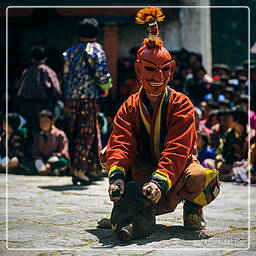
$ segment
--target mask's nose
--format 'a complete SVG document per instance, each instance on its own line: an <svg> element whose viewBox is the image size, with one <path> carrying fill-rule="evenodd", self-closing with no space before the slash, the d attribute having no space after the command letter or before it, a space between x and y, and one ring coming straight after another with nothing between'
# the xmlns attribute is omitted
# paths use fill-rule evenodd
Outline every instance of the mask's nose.
<svg viewBox="0 0 256 256"><path fill-rule="evenodd" d="M163 80L163 75L162 70L156 70L154 73L154 80L157 82L162 82Z"/></svg>

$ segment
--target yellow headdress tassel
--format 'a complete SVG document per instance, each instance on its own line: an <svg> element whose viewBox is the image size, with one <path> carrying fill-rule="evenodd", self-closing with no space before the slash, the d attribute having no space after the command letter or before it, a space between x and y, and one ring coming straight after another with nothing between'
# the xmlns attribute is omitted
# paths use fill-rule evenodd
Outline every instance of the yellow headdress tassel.
<svg viewBox="0 0 256 256"><path fill-rule="evenodd" d="M136 21L139 24L143 24L148 23L148 28L149 38L145 38L144 40L144 44L149 48L156 48L154 47L161 48L163 44L163 42L158 38L159 33L158 26L157 22L163 21L165 17L162 12L163 11L159 8L146 8L142 9L137 12Z"/></svg>

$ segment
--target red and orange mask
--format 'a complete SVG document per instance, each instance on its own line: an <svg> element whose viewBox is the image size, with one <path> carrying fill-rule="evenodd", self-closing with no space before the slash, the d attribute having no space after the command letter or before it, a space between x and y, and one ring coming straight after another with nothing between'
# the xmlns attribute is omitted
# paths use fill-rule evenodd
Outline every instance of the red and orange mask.
<svg viewBox="0 0 256 256"><path fill-rule="evenodd" d="M174 71L175 71L176 65L175 61L172 58L170 54L165 47L155 48L147 48L144 44L139 50L137 55L137 59L135 63L135 68L137 75L138 80L148 94L152 96L158 96L162 94L165 90L166 86L167 86L169 81L172 80Z"/></svg>

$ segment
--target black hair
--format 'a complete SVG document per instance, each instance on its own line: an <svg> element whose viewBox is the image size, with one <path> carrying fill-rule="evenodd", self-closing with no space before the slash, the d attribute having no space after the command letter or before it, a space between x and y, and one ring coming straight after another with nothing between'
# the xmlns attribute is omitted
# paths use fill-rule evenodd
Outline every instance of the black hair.
<svg viewBox="0 0 256 256"><path fill-rule="evenodd" d="M242 103L249 104L249 101L250 97L249 96L245 94L241 94L238 101L238 104Z"/></svg>
<svg viewBox="0 0 256 256"><path fill-rule="evenodd" d="M49 110L45 109L41 111L40 111L38 115L40 117L38 118L46 117L50 119L51 120L55 119L54 118L53 113Z"/></svg>
<svg viewBox="0 0 256 256"><path fill-rule="evenodd" d="M208 115L208 119L209 121L212 117L217 116L218 116L218 114L219 110L215 109L213 110L211 110Z"/></svg>
<svg viewBox="0 0 256 256"><path fill-rule="evenodd" d="M202 63L202 55L200 53L190 52L189 54L189 58L191 56L195 56L197 60L201 63Z"/></svg>
<svg viewBox="0 0 256 256"><path fill-rule="evenodd" d="M94 38L98 36L99 32L99 26L97 20L93 18L86 18L84 19L78 23L78 32L80 36L81 37L90 38Z"/></svg>
<svg viewBox="0 0 256 256"><path fill-rule="evenodd" d="M226 72L230 74L231 72L231 71L228 65L224 64L214 64L212 68L212 72L217 71L215 72L219 72L221 69L226 71Z"/></svg>
<svg viewBox="0 0 256 256"><path fill-rule="evenodd" d="M230 110L228 109L220 109L219 111L218 109L217 118L219 118L221 116L226 116L231 115Z"/></svg>
<svg viewBox="0 0 256 256"><path fill-rule="evenodd" d="M31 49L31 57L35 59L36 60L42 60L46 58L47 56L46 52L44 47L40 46L32 46Z"/></svg>
<svg viewBox="0 0 256 256"><path fill-rule="evenodd" d="M201 131L197 131L198 138L200 135L203 141L205 146L207 146L209 142L209 139L206 133Z"/></svg>
<svg viewBox="0 0 256 256"><path fill-rule="evenodd" d="M245 126L248 124L248 114L245 110L240 107L237 107L237 106L233 108L230 112L233 117L235 122L237 122L242 125Z"/></svg>
<svg viewBox="0 0 256 256"><path fill-rule="evenodd" d="M139 49L139 47L137 46L133 46L135 47L130 48L129 52L131 55L135 55L136 56Z"/></svg>
<svg viewBox="0 0 256 256"><path fill-rule="evenodd" d="M211 84L211 88L210 86L211 92L213 92L217 90L221 90L222 88L220 81L213 81Z"/></svg>
<svg viewBox="0 0 256 256"><path fill-rule="evenodd" d="M214 102L206 102L209 104L207 106L213 110L218 110L220 107L218 103Z"/></svg>
<svg viewBox="0 0 256 256"><path fill-rule="evenodd" d="M4 121L7 122L6 118L7 119L8 117L8 124L13 130L17 130L20 124L20 119L18 115L19 114L13 113L9 113L6 117L5 115Z"/></svg>

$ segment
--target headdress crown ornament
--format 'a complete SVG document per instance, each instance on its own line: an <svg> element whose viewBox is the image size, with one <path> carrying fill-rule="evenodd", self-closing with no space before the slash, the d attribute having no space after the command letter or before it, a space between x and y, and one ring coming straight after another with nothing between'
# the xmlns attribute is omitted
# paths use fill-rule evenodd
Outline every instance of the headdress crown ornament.
<svg viewBox="0 0 256 256"><path fill-rule="evenodd" d="M163 44L162 40L158 37L159 33L158 25L157 22L160 22L164 20L165 16L162 12L161 8L157 8L149 7L151 8L146 8L142 9L137 12L136 21L139 24L143 24L148 23L148 28L147 28L149 35L149 37L144 39L144 44L145 44L147 48L161 48Z"/></svg>

